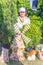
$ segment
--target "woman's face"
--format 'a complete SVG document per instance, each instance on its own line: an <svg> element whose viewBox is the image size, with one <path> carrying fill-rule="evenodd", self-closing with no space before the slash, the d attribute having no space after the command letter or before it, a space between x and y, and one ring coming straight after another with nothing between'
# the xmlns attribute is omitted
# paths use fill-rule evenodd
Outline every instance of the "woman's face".
<svg viewBox="0 0 43 65"><path fill-rule="evenodd" d="M26 13L27 12L22 11L19 13L20 17L25 17Z"/></svg>

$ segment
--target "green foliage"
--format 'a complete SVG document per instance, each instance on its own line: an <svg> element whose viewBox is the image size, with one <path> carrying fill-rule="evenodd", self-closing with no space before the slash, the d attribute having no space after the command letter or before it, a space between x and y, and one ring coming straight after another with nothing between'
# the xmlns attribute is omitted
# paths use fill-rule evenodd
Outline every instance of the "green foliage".
<svg viewBox="0 0 43 65"><path fill-rule="evenodd" d="M26 46L32 45L36 45L40 43L41 37L41 31L39 27L34 24L31 24L30 27L30 29L24 34L31 39L31 42Z"/></svg>
<svg viewBox="0 0 43 65"><path fill-rule="evenodd" d="M31 17L30 16L31 22L31 23L37 25L35 26L41 27L42 23L42 19L38 16L34 15Z"/></svg>
<svg viewBox="0 0 43 65"><path fill-rule="evenodd" d="M24 34L31 39L30 43L26 44L25 42L25 45L26 47L31 46L35 46L39 44L40 44L40 43L42 32L41 32L42 20L39 16L34 15L30 17L31 22L30 27L30 29Z"/></svg>
<svg viewBox="0 0 43 65"><path fill-rule="evenodd" d="M30 8L30 4L28 0L17 0L17 2L18 8L23 7L21 6L28 8L29 9Z"/></svg>
<svg viewBox="0 0 43 65"><path fill-rule="evenodd" d="M1 13L2 12L1 14L3 15L3 19L0 18L0 19L4 21L1 21L1 35L3 35L0 41L5 44L6 43L12 43L13 38L15 34L13 26L16 21L17 15L17 7L15 1L16 3L16 0L10 1L12 0L0 0L1 5L0 3L2 9Z"/></svg>
<svg viewBox="0 0 43 65"><path fill-rule="evenodd" d="M41 17L43 20L43 0L39 0L38 6L37 15Z"/></svg>

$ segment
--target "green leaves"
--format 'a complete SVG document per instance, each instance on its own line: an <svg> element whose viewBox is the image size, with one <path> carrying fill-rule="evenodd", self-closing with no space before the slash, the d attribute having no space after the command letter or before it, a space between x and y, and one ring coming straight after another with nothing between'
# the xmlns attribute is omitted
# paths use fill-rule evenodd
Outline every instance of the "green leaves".
<svg viewBox="0 0 43 65"><path fill-rule="evenodd" d="M27 45L31 45L36 44L36 45L40 43L41 35L41 31L39 27L34 24L31 24L30 27L30 29L24 34L31 39L31 42Z"/></svg>
<svg viewBox="0 0 43 65"><path fill-rule="evenodd" d="M30 9L30 2L27 0L17 0L17 3L18 11L20 7L24 7L28 9L26 10Z"/></svg>
<svg viewBox="0 0 43 65"><path fill-rule="evenodd" d="M13 37L15 36L15 32L13 26L14 24L17 20L16 21L17 17L17 11L16 0L1 0L0 3L0 9L1 7L0 12L0 20L1 32L2 30L1 34L4 33L0 41L5 44L6 43L12 43Z"/></svg>
<svg viewBox="0 0 43 65"><path fill-rule="evenodd" d="M31 19L31 23L35 24L36 26L41 27L42 23L42 21L40 17L35 15L34 15L29 19Z"/></svg>

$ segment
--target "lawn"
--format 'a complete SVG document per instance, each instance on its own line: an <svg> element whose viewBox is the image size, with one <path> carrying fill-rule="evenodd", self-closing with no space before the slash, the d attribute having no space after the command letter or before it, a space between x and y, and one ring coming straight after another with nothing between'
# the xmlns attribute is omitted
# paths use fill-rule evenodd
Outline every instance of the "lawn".
<svg viewBox="0 0 43 65"><path fill-rule="evenodd" d="M43 65L43 61L38 59L34 60L36 61L31 61L25 60L21 62L11 61L8 63L0 63L0 65Z"/></svg>

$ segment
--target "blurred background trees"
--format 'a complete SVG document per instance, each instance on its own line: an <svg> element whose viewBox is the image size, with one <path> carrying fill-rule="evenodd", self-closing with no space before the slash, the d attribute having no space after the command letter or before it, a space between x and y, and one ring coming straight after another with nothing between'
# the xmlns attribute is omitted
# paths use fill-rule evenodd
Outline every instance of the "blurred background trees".
<svg viewBox="0 0 43 65"><path fill-rule="evenodd" d="M33 11L30 5L30 0L0 0L0 42L5 44L6 43L12 43L13 39L15 35L14 29L13 26L15 22L17 22L18 11L21 6L22 8L22 6L26 8L28 13L27 12L28 16L29 18L30 16L31 24L30 25L31 27L27 33L28 33L27 36L29 36L32 40L31 39L30 45L33 45L35 43L36 44L40 43L40 41L43 36L42 33L43 35L43 0L38 0L37 10L35 11L34 9ZM28 45L30 44L27 45L25 46L29 46Z"/></svg>

